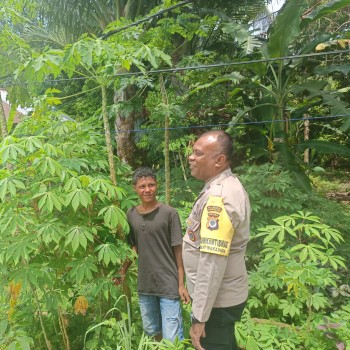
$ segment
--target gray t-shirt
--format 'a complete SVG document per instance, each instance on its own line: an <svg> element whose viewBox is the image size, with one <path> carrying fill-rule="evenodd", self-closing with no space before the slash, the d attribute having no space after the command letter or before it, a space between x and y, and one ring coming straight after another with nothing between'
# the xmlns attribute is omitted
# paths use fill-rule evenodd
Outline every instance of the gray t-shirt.
<svg viewBox="0 0 350 350"><path fill-rule="evenodd" d="M153 295L165 297L172 299L179 298L178 289L178 272L172 247L178 245L182 245L182 231L179 216L175 209L165 204L160 204L160 206L151 212L146 214L139 214L135 206L127 211L127 217L130 227L129 243L133 246L137 246L138 256L138 292L142 294Z"/></svg>

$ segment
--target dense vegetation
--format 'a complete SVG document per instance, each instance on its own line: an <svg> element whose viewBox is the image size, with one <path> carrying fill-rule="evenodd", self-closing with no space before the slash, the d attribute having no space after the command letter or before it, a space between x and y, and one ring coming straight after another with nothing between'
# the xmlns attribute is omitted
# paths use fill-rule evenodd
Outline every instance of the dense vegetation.
<svg viewBox="0 0 350 350"><path fill-rule="evenodd" d="M350 244L349 170L350 160L349 30L350 0L325 1L287 0L277 15L268 16L265 1L192 1L8 0L0 8L0 88L7 90L12 109L7 119L0 107L1 136L0 151L0 349L121 349L184 349L190 342L156 344L142 334L136 289L136 263L132 267L123 286L115 286L112 281L124 259L134 254L124 240L129 231L124 212L138 201L130 185L131 170L140 165L152 166L158 173L161 200L177 208L184 223L202 184L188 176L187 158L193 141L203 131L214 128L226 129L235 140L234 168L247 189L252 203L252 230L247 257L250 276L250 297L242 322L237 325L238 340L242 349L339 349L350 347L350 280L348 271ZM17 105L29 108L30 113L14 125ZM185 332L189 327L189 306L184 306Z"/></svg>

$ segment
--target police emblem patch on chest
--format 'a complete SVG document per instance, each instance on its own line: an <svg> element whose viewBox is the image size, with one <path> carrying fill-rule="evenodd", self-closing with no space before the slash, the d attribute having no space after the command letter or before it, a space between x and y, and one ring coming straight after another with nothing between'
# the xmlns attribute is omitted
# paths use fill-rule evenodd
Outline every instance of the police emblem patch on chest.
<svg viewBox="0 0 350 350"><path fill-rule="evenodd" d="M190 241L195 241L196 239L194 232L191 230L189 230L188 232L189 238L192 240Z"/></svg>
<svg viewBox="0 0 350 350"><path fill-rule="evenodd" d="M191 241L195 242L196 241L198 237L198 232L196 236L196 231L198 230L200 223L194 219L190 216L187 220L186 222L187 224L187 228L186 232Z"/></svg>

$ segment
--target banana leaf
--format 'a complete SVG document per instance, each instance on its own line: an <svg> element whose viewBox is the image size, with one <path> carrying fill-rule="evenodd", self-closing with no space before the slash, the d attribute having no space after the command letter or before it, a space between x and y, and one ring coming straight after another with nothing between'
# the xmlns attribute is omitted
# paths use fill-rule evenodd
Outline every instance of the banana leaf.
<svg viewBox="0 0 350 350"><path fill-rule="evenodd" d="M350 148L344 145L332 142L319 140L310 140L299 144L297 146L299 151L303 151L308 148L313 149L320 153L327 154L336 154L344 156L350 156Z"/></svg>

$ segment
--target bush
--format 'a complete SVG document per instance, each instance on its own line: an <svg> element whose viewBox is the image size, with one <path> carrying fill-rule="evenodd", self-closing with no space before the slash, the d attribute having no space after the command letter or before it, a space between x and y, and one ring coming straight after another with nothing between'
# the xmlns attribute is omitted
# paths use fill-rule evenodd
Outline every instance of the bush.
<svg viewBox="0 0 350 350"><path fill-rule="evenodd" d="M263 249L258 263L255 269L250 272L250 296L248 300L248 306L241 323L238 327L238 336L240 343L248 350L263 349L344 349L346 345L350 347L350 311L348 299L345 295L340 302L335 303L330 292L332 287L338 287L341 282L336 272L345 268L345 260L335 253L335 247L344 241L339 231L332 228L310 213L298 212L298 213L274 219L274 224L261 228L254 239L263 238Z"/></svg>

